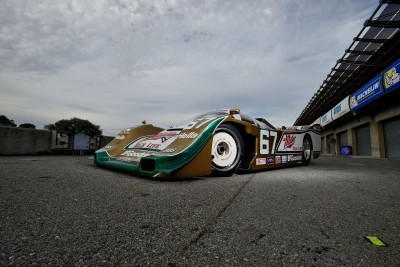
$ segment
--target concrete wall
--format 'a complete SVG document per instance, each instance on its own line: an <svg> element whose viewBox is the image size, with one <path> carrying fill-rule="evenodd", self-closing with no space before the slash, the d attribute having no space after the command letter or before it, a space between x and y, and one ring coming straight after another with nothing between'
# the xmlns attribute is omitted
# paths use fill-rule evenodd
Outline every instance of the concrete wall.
<svg viewBox="0 0 400 267"><path fill-rule="evenodd" d="M26 155L50 153L57 153L64 150L71 154L73 152L73 148L68 146L69 138L68 132L65 134L65 138L61 136L63 132L60 132L58 141L66 141L66 147L57 143L57 132L54 131L20 128L12 127L0 126L0 155ZM94 151L104 146L113 140L114 137L102 136L98 145L97 142L97 136L92 138L90 145L90 151Z"/></svg>
<svg viewBox="0 0 400 267"><path fill-rule="evenodd" d="M20 155L31 154L46 153L51 152L51 149L53 149L55 144L55 132L46 130L27 129L23 128L9 127L0 126L0 155Z"/></svg>
<svg viewBox="0 0 400 267"><path fill-rule="evenodd" d="M400 116L400 105L396 105L388 108L376 114L371 115L359 116L355 116L351 119L343 123L339 124L334 127L323 130L322 135L324 144L322 145L326 148L329 147L329 143L332 138L337 141L334 143L335 151L329 153L339 155L340 155L340 146L338 134L342 132L347 131L348 145L352 147L353 155L357 155L356 128L365 125L369 125L370 129L371 141L371 156L381 158L385 158L385 144L383 128L383 124L387 119L395 118ZM328 149L324 152L327 153Z"/></svg>

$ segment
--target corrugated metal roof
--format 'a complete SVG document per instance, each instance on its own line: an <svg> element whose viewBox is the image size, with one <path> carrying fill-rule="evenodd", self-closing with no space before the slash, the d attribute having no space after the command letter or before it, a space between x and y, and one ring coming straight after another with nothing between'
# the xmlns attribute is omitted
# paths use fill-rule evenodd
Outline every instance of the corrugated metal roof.
<svg viewBox="0 0 400 267"><path fill-rule="evenodd" d="M400 0L387 0L381 2L368 20L366 20L362 29L345 52L341 59L338 60L318 90L313 96L296 121L293 125L305 125L310 124L327 112L348 95L354 92L398 58L400 55Z"/></svg>

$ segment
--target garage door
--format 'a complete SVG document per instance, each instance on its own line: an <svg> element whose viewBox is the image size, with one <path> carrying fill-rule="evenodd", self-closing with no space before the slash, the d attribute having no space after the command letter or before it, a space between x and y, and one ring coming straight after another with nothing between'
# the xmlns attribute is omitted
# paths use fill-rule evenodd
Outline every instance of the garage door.
<svg viewBox="0 0 400 267"><path fill-rule="evenodd" d="M357 155L360 155L367 156L371 155L371 142L370 131L370 127L371 126L368 125L357 128L356 129L356 139L357 151Z"/></svg>
<svg viewBox="0 0 400 267"><path fill-rule="evenodd" d="M338 133L338 136L340 149L339 151L341 155L342 151L341 153L341 147L344 146L348 146L347 131L343 131L345 132Z"/></svg>
<svg viewBox="0 0 400 267"><path fill-rule="evenodd" d="M327 153L330 154L335 154L335 144L336 143L332 142L333 138L333 135L328 135L327 138L328 145L327 148Z"/></svg>
<svg viewBox="0 0 400 267"><path fill-rule="evenodd" d="M400 157L400 119L397 119L383 124L384 128L385 145L386 157L392 158L396 157Z"/></svg>
<svg viewBox="0 0 400 267"><path fill-rule="evenodd" d="M343 132L342 132L338 134L340 145L341 146L347 146L348 144L347 131Z"/></svg>

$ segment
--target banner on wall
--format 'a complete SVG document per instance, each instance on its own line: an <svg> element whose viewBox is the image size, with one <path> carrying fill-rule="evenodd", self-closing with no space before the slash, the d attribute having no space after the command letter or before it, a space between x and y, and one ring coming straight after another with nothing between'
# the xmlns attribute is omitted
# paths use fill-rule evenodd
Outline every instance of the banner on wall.
<svg viewBox="0 0 400 267"><path fill-rule="evenodd" d="M332 113L331 111L333 110L331 110L329 111L321 117L321 126L324 126L332 122L333 121L332 118Z"/></svg>
<svg viewBox="0 0 400 267"><path fill-rule="evenodd" d="M379 75L375 77L358 90L353 94L350 97L350 106L351 110L355 111L368 104L384 95L384 93L382 89L381 78L381 74L379 74Z"/></svg>
<svg viewBox="0 0 400 267"><path fill-rule="evenodd" d="M386 69L384 70L383 74L384 78L384 82L383 82L386 93L388 93L396 89L400 88L400 59L394 63Z"/></svg>
<svg viewBox="0 0 400 267"><path fill-rule="evenodd" d="M321 117L320 117L314 121L311 125L320 124L321 124Z"/></svg>
<svg viewBox="0 0 400 267"><path fill-rule="evenodd" d="M332 109L332 119L335 120L349 112L350 112L349 100L349 96L348 96L339 103Z"/></svg>

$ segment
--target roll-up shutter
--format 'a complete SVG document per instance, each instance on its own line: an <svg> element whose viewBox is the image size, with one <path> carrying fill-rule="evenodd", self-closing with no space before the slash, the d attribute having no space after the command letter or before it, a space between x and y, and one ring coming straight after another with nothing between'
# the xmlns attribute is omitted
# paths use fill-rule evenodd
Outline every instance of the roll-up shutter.
<svg viewBox="0 0 400 267"><path fill-rule="evenodd" d="M345 132L342 132L338 134L340 145L341 146L348 146L348 142L347 131L343 131Z"/></svg>
<svg viewBox="0 0 400 267"><path fill-rule="evenodd" d="M391 158L395 158L400 157L400 119L395 119L397 120L390 121L383 124L385 141L385 145L386 157Z"/></svg>
<svg viewBox="0 0 400 267"><path fill-rule="evenodd" d="M356 135L357 155L368 156L372 155L371 154L371 141L370 130L370 126L368 123L368 125L360 127L355 129Z"/></svg>

